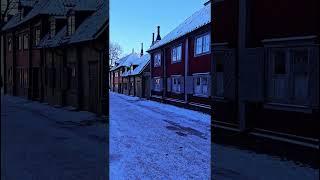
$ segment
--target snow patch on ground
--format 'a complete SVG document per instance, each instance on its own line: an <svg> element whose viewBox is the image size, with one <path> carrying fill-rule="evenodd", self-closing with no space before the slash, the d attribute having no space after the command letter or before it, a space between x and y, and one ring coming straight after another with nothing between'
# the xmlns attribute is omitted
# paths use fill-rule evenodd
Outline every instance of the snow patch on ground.
<svg viewBox="0 0 320 180"><path fill-rule="evenodd" d="M132 97L113 93L110 93L110 179L210 179L210 116L205 114L151 101L143 100L136 97Z"/></svg>

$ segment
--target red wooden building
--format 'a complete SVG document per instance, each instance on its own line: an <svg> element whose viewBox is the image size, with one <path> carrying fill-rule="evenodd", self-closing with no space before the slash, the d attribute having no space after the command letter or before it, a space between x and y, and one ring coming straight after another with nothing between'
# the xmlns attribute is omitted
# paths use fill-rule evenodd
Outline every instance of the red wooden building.
<svg viewBox="0 0 320 180"><path fill-rule="evenodd" d="M296 0L284 0L280 1L274 0L217 0L212 3L213 14L212 33L214 38L212 46L213 72L213 96L215 123L221 125L234 128L243 131L248 130L252 133L262 135L275 135L290 139L306 141L317 145L319 134L319 44L320 40L319 13L319 0L302 1Z"/></svg>
<svg viewBox="0 0 320 180"><path fill-rule="evenodd" d="M200 10L196 12L173 30L161 39L160 34L160 28L158 25L158 32L155 42L154 39L151 46L148 51L151 56L151 61L150 65L151 73L151 98L153 99L186 107L195 107L210 112L211 104L210 98L211 96L211 63L212 65L210 44L211 38L211 5L209 1Z"/></svg>
<svg viewBox="0 0 320 180"><path fill-rule="evenodd" d="M79 110L85 110L95 112L100 114L106 112L106 96L104 92L106 91L106 81L103 79L106 65L106 57L108 37L108 1L102 1L80 0L72 1L64 0L60 1L50 0L41 0L37 1L28 1L27 5L19 4L19 13L10 19L3 28L3 35L5 38L5 53L6 75L5 80L7 93L11 95L17 95L44 102L57 106L71 106Z"/></svg>

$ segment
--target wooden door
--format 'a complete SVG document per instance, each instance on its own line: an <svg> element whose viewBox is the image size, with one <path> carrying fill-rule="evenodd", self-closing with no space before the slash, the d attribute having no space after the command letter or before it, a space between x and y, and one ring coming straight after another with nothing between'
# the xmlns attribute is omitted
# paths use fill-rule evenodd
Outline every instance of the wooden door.
<svg viewBox="0 0 320 180"><path fill-rule="evenodd" d="M39 83L40 79L39 74L40 73L39 68L33 68L33 76L32 74L33 85L32 83L33 89L32 87L33 91L33 99L38 99L39 97L40 88L39 87Z"/></svg>
<svg viewBox="0 0 320 180"><path fill-rule="evenodd" d="M98 110L98 78L98 63L96 62L89 62L89 82L89 111L93 112L97 112Z"/></svg>

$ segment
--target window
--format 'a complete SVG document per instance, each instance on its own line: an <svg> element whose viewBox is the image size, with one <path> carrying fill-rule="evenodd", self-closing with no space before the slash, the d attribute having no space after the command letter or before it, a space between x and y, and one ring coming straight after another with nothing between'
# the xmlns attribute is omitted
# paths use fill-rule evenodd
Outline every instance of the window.
<svg viewBox="0 0 320 180"><path fill-rule="evenodd" d="M23 35L23 49L25 50L29 48L29 39L28 34L24 34L26 35Z"/></svg>
<svg viewBox="0 0 320 180"><path fill-rule="evenodd" d="M38 46L37 45L39 44L40 40L40 28L36 28L35 31L35 40L34 38L35 42L34 45Z"/></svg>
<svg viewBox="0 0 320 180"><path fill-rule="evenodd" d="M179 93L181 92L181 77L172 77L172 92Z"/></svg>
<svg viewBox="0 0 320 180"><path fill-rule="evenodd" d="M161 89L161 79L159 78L154 78L154 90L156 91L160 91Z"/></svg>
<svg viewBox="0 0 320 180"><path fill-rule="evenodd" d="M22 37L23 36L19 35L18 40L18 49L21 50L22 48Z"/></svg>
<svg viewBox="0 0 320 180"><path fill-rule="evenodd" d="M118 72L115 72L115 77L118 77Z"/></svg>
<svg viewBox="0 0 320 180"><path fill-rule="evenodd" d="M76 70L74 66L71 68L71 74L74 79L76 76Z"/></svg>
<svg viewBox="0 0 320 180"><path fill-rule="evenodd" d="M154 67L158 67L161 66L161 53L158 53L154 55Z"/></svg>
<svg viewBox="0 0 320 180"><path fill-rule="evenodd" d="M12 50L12 40L10 36L8 39L8 51L11 52Z"/></svg>
<svg viewBox="0 0 320 180"><path fill-rule="evenodd" d="M194 79L194 95L199 96L208 96L208 77L204 76L195 76Z"/></svg>
<svg viewBox="0 0 320 180"><path fill-rule="evenodd" d="M309 101L309 92L310 70L310 66L309 62L311 57L311 51L312 47L306 47L302 48L298 47L292 47L288 48L275 48L270 51L270 57L269 66L271 67L269 72L268 89L268 97L271 102L288 104L303 105L308 105Z"/></svg>
<svg viewBox="0 0 320 180"><path fill-rule="evenodd" d="M179 62L181 62L182 46L180 44L179 46L172 48L172 51L171 58L172 56L171 60L172 58L172 63Z"/></svg>
<svg viewBox="0 0 320 180"><path fill-rule="evenodd" d="M282 74L286 74L286 52L284 51L276 51L274 54L274 74L278 74L278 75Z"/></svg>
<svg viewBox="0 0 320 180"><path fill-rule="evenodd" d="M68 29L67 33L68 31L68 35L72 35L75 31L75 16L73 15L69 15L71 16L68 16L67 31Z"/></svg>
<svg viewBox="0 0 320 180"><path fill-rule="evenodd" d="M55 35L56 31L56 20L53 18L51 18L50 23L50 36L52 39Z"/></svg>
<svg viewBox="0 0 320 180"><path fill-rule="evenodd" d="M210 34L206 34L196 38L195 43L195 55L199 55L206 54L210 51Z"/></svg>

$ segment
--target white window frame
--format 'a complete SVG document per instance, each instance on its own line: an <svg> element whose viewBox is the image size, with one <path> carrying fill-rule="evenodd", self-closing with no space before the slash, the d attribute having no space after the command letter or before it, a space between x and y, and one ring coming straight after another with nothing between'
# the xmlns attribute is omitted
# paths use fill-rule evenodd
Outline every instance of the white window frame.
<svg viewBox="0 0 320 180"><path fill-rule="evenodd" d="M23 48L24 50L28 50L29 48L29 35L27 34L23 34Z"/></svg>
<svg viewBox="0 0 320 180"><path fill-rule="evenodd" d="M35 45L37 46L39 44L40 40L41 36L40 38L41 34L41 32L39 27L38 26L35 30Z"/></svg>
<svg viewBox="0 0 320 180"><path fill-rule="evenodd" d="M161 65L161 52L158 52L154 54L154 67L160 67Z"/></svg>
<svg viewBox="0 0 320 180"><path fill-rule="evenodd" d="M208 75L209 77L209 73L205 73L203 74L194 74L193 77L194 84L193 88L194 86L193 94L194 96L205 97L209 97L209 83L211 83L207 81L209 81ZM201 89L197 90L197 87L200 86L199 88ZM200 84L198 86L198 79ZM206 79L206 81L203 80ZM205 81L206 83L206 84L204 83ZM206 88L203 87L206 86Z"/></svg>
<svg viewBox="0 0 320 180"><path fill-rule="evenodd" d="M211 49L210 45L211 41L210 33L208 32L209 33L205 33L195 37L194 46L194 55L195 57L205 55L210 53ZM200 45L198 44L201 43ZM200 49L202 50L199 50Z"/></svg>
<svg viewBox="0 0 320 180"><path fill-rule="evenodd" d="M74 34L75 30L75 16L74 14L70 14L67 19L68 23L67 21L67 30L68 36L72 36L70 35Z"/></svg>
<svg viewBox="0 0 320 180"><path fill-rule="evenodd" d="M50 37L53 38L55 36L56 32L56 20L53 16L50 20Z"/></svg>
<svg viewBox="0 0 320 180"><path fill-rule="evenodd" d="M181 62L182 58L182 44L178 44L180 45L174 46L171 50L171 63L176 63ZM180 49L180 53L179 51Z"/></svg>
<svg viewBox="0 0 320 180"><path fill-rule="evenodd" d="M8 39L8 51L11 52L12 50L12 38L10 36Z"/></svg>
<svg viewBox="0 0 320 180"><path fill-rule="evenodd" d="M159 77L154 77L154 91L156 91L160 92L161 90L161 78Z"/></svg>
<svg viewBox="0 0 320 180"><path fill-rule="evenodd" d="M172 76L171 77L171 91L174 93L181 93L182 87L181 77L183 76L179 75L174 75Z"/></svg>
<svg viewBox="0 0 320 180"><path fill-rule="evenodd" d="M306 46L308 47L284 47L286 48L280 47L276 47L269 51L269 65L270 69L269 73L268 86L272 87L271 84L272 83L274 84L273 80L274 81L281 78L286 80L287 84L287 92L285 92L286 96L282 97L279 97L275 96L274 92L274 88L278 88L277 87L273 87L272 91L273 93L271 94L268 93L268 98L270 102L286 104L303 105L308 105L308 100L306 100L310 98L310 85L309 87L310 79L310 73L307 74L307 93L306 98L307 98L304 102L300 101L299 100L295 95L295 87L294 82L297 80L295 76L296 72L294 68L295 66L294 59L294 55L295 51L306 51L307 55L307 60L306 64L307 72L309 72L310 64L310 47ZM285 67L286 72L283 74L276 74L275 71L275 58L274 53L280 51L281 51L285 53Z"/></svg>
<svg viewBox="0 0 320 180"><path fill-rule="evenodd" d="M21 50L22 50L22 43L23 45L22 40L23 42L22 36L23 35L19 34L18 39L18 49Z"/></svg>

